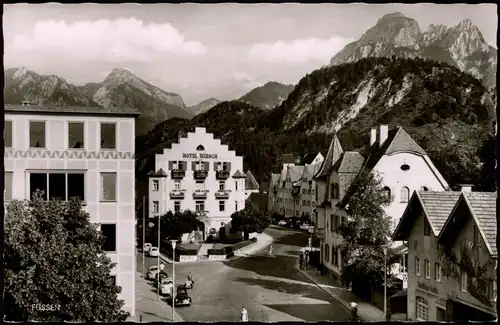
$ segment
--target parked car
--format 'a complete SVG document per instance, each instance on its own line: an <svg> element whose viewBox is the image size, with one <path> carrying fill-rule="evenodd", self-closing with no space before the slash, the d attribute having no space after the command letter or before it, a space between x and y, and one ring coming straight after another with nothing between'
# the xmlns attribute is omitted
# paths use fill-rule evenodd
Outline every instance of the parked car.
<svg viewBox="0 0 500 325"><path fill-rule="evenodd" d="M155 279L156 275L159 271L159 267L157 266L152 266L148 268L147 279L151 280Z"/></svg>
<svg viewBox="0 0 500 325"><path fill-rule="evenodd" d="M159 251L157 247L151 247L148 252L148 256L153 257L158 257L159 255Z"/></svg>
<svg viewBox="0 0 500 325"><path fill-rule="evenodd" d="M174 301L174 305L177 307L178 306L190 306L192 302L191 296L190 298L187 291L183 286L178 286L176 289L176 293Z"/></svg>
<svg viewBox="0 0 500 325"><path fill-rule="evenodd" d="M168 278L168 276L167 272L163 271L159 271L161 272L157 272L154 276L154 281L155 287L158 283L158 281L162 282L161 281Z"/></svg>
<svg viewBox="0 0 500 325"><path fill-rule="evenodd" d="M305 231L309 230L310 225L306 223L305 223L301 225L300 228L302 230L307 230Z"/></svg>
<svg viewBox="0 0 500 325"><path fill-rule="evenodd" d="M174 287L173 280L169 278L165 278L161 280L161 287L160 285L161 294L165 296L171 296L173 287Z"/></svg>
<svg viewBox="0 0 500 325"><path fill-rule="evenodd" d="M143 248L143 252L147 253L152 246L152 244L150 243L144 243Z"/></svg>
<svg viewBox="0 0 500 325"><path fill-rule="evenodd" d="M280 220L279 222L278 220L278 225L281 226L286 226L287 224L288 223L284 220Z"/></svg>

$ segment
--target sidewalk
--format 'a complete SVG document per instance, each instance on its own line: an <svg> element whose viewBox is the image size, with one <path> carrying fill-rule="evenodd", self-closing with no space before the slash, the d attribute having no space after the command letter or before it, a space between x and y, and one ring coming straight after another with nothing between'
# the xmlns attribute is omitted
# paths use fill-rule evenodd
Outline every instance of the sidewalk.
<svg viewBox="0 0 500 325"><path fill-rule="evenodd" d="M242 248L236 252L235 252L234 256L228 259L229 260L237 260L246 256L251 255L265 248L271 244L274 240L274 238L264 232L257 235L257 242Z"/></svg>
<svg viewBox="0 0 500 325"><path fill-rule="evenodd" d="M142 314L142 322L172 322L172 307L164 301L164 297L159 296L161 300L157 301L157 296L153 286L143 278L141 272L136 272L136 276L135 280L136 284L136 309L135 316L128 320L127 321L139 322ZM175 310L175 321L182 322L184 321L180 315Z"/></svg>
<svg viewBox="0 0 500 325"><path fill-rule="evenodd" d="M299 269L299 266L294 266L298 271L316 285L350 311L350 302L356 302L358 306L358 316L364 321L385 321L383 311L358 297L353 293L347 290L347 289L326 276L322 276L317 274L318 271L309 266L310 269L306 270ZM395 320L393 316L393 320Z"/></svg>

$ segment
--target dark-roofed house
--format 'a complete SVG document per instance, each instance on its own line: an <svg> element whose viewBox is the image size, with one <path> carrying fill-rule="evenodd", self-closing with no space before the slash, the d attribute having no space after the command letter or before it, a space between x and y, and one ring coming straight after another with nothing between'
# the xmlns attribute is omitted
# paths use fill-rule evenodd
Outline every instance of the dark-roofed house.
<svg viewBox="0 0 500 325"><path fill-rule="evenodd" d="M304 170L304 166L297 166L293 165L295 166L290 166L287 170L284 189L285 189L285 193L288 193L287 200L284 205L285 213L284 212L285 217L300 217L300 200L299 193L300 195L301 178Z"/></svg>
<svg viewBox="0 0 500 325"><path fill-rule="evenodd" d="M279 210L277 206L278 193L278 189L280 177L280 174L276 174L272 173L267 194L268 198L268 208L271 213L278 213Z"/></svg>
<svg viewBox="0 0 500 325"><path fill-rule="evenodd" d="M5 105L4 147L4 200L8 202L14 199L23 200L32 198L32 193L38 189L43 191L45 199L50 200L57 197L65 201L75 196L85 203L85 210L89 213L91 222L100 224L100 230L106 238L102 247L117 264L111 271L121 289L119 296L125 303L123 309L135 315L135 225L136 219L135 202L135 123L139 113L137 109L123 108L82 107L49 105L41 106L33 105L27 100L18 105Z"/></svg>
<svg viewBox="0 0 500 325"><path fill-rule="evenodd" d="M251 193L259 193L260 186L259 184L249 169L246 173L245 184L245 200L249 197Z"/></svg>
<svg viewBox="0 0 500 325"><path fill-rule="evenodd" d="M300 165L304 165L304 166L316 164L320 164L324 159L323 155L320 153L311 153L304 155L304 156L301 160Z"/></svg>
<svg viewBox="0 0 500 325"><path fill-rule="evenodd" d="M496 263L497 259L496 242L496 201L497 193L472 192L464 186L462 192L440 191L415 191L393 235L395 241L404 240L408 246L408 260L405 265L408 269L407 309L409 320L448 321L463 321L470 320L483 321L496 319L496 305L493 300L496 296Z"/></svg>
<svg viewBox="0 0 500 325"><path fill-rule="evenodd" d="M334 277L339 275L342 265L342 260L339 249L342 239L337 230L347 216L346 211L351 197L357 190L354 185L356 177L363 171L376 173L381 177L383 189L392 199L392 203L384 211L392 220L393 231L406 208L411 194L414 190L435 191L447 191L449 187L447 183L431 161L423 149L400 127L390 129L386 124L370 130L370 143L358 151L343 152L337 137L333 139L323 164L315 178L318 185L317 215L317 234L320 239L323 263L326 268ZM404 278L400 265L394 265L391 271L400 278ZM402 242L394 242L394 248L402 246Z"/></svg>

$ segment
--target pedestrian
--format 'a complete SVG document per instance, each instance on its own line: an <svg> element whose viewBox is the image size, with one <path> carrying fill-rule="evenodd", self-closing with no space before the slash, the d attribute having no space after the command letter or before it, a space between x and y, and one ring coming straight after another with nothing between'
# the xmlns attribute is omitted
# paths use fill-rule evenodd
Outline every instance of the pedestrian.
<svg viewBox="0 0 500 325"><path fill-rule="evenodd" d="M350 321L358 321L358 314L357 316L358 310L357 303L355 302L351 302L350 304L351 310Z"/></svg>
<svg viewBox="0 0 500 325"><path fill-rule="evenodd" d="M269 255L273 255L273 250L272 243L269 247Z"/></svg>
<svg viewBox="0 0 500 325"><path fill-rule="evenodd" d="M142 312L139 317L140 322L142 322L143 316Z"/></svg>
<svg viewBox="0 0 500 325"><path fill-rule="evenodd" d="M241 315L241 321L244 322L248 322L248 313L244 306L242 306Z"/></svg>
<svg viewBox="0 0 500 325"><path fill-rule="evenodd" d="M391 321L391 316L392 316L390 307L389 305L385 308L387 309L386 313L385 317L386 315L386 321L389 322Z"/></svg>

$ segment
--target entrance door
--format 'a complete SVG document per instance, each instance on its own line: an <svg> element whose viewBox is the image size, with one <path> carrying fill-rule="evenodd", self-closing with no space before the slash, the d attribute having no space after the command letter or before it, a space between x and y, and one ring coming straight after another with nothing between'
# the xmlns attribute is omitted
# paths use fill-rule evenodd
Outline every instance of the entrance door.
<svg viewBox="0 0 500 325"><path fill-rule="evenodd" d="M446 310L444 308L436 307L436 320L439 321L446 321Z"/></svg>

